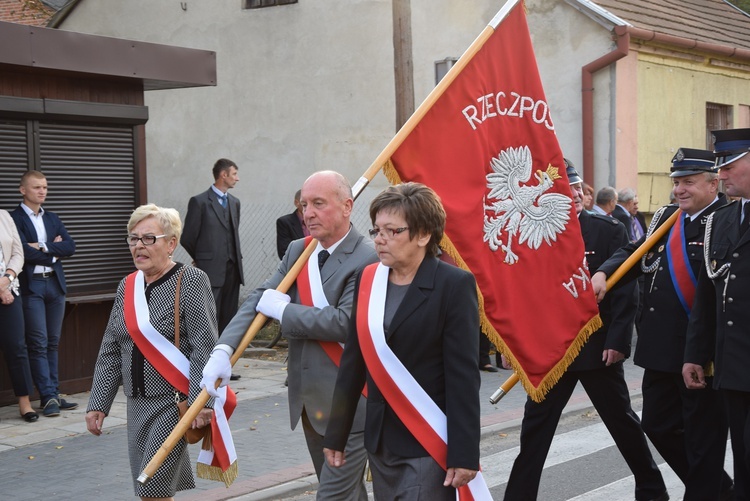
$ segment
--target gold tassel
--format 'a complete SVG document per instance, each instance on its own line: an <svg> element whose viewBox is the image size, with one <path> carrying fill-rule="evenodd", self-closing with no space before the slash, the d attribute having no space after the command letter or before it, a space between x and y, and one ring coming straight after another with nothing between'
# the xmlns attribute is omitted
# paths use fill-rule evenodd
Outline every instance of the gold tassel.
<svg viewBox="0 0 750 501"><path fill-rule="evenodd" d="M236 460L226 471L222 471L221 468L201 463L197 463L196 469L197 475L200 478L215 481L222 481L228 489L238 476L238 465Z"/></svg>

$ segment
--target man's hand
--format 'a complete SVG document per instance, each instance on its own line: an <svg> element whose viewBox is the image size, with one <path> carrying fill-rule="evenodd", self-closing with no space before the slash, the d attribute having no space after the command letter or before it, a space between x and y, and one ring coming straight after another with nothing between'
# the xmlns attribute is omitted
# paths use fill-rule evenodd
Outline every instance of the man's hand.
<svg viewBox="0 0 750 501"><path fill-rule="evenodd" d="M607 291L607 287L606 282L607 276L602 272L596 272L591 278L592 287L598 303L602 301Z"/></svg>
<svg viewBox="0 0 750 501"><path fill-rule="evenodd" d="M284 310L291 300L290 296L273 289L267 289L264 292L256 307L256 311L270 318L276 319L281 322Z"/></svg>
<svg viewBox="0 0 750 501"><path fill-rule="evenodd" d="M208 394L215 398L220 398L216 388L216 380L221 379L220 387L226 386L230 380L232 367L228 353L220 348L215 348L203 369L203 377L200 383L201 387L206 389Z"/></svg>
<svg viewBox="0 0 750 501"><path fill-rule="evenodd" d="M457 489L467 484L477 476L477 470L472 470L460 468L448 468L446 474L445 480L443 485L447 487L451 486Z"/></svg>
<svg viewBox="0 0 750 501"><path fill-rule="evenodd" d="M336 451L326 448L323 449L326 461L330 467L338 468L342 466L346 463L345 455L345 451Z"/></svg>
<svg viewBox="0 0 750 501"><path fill-rule="evenodd" d="M624 359L625 355L618 351L610 349L605 349L603 353L602 361L605 362L605 365L608 366L612 365Z"/></svg>
<svg viewBox="0 0 750 501"><path fill-rule="evenodd" d="M690 363L686 363L683 365L682 374L686 388L691 389L704 389L707 385L704 374L703 368L701 365Z"/></svg>
<svg viewBox="0 0 750 501"><path fill-rule="evenodd" d="M88 431L93 434L97 436L101 435L103 426L103 422L105 417L105 413L98 411L89 411L85 416L85 420Z"/></svg>

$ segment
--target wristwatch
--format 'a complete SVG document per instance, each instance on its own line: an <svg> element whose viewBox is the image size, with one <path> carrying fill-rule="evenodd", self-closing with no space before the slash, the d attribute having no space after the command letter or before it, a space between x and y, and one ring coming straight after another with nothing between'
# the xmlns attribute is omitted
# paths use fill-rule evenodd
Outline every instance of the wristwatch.
<svg viewBox="0 0 750 501"><path fill-rule="evenodd" d="M3 276L8 278L11 282L15 279L14 278L10 273L5 273Z"/></svg>

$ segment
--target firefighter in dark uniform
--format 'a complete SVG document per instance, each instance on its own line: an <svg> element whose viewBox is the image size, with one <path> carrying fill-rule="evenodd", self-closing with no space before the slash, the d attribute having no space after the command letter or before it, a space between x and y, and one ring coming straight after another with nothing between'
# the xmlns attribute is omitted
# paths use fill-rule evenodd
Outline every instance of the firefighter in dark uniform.
<svg viewBox="0 0 750 501"><path fill-rule="evenodd" d="M750 500L750 234L747 230L750 222L750 129L713 131L717 168L727 196L740 199L717 210L707 219L704 246L705 267L701 268L693 309L688 327L683 378L687 388L701 389L710 384L719 391L724 401L729 424L734 464L735 500ZM715 361L713 383L706 376L709 371L705 369L711 360Z"/></svg>
<svg viewBox="0 0 750 501"><path fill-rule="evenodd" d="M637 302L635 281L614 291L599 306L603 327L591 335L578 356L540 404L527 397L521 429L520 450L512 468L505 492L505 501L536 500L543 467L562 412L576 385L580 381L635 477L635 500L669 500L662 476L652 457L638 417L632 409L628 389L624 378L623 359L629 355ZM571 195L579 218L589 270L594 271L618 249L629 241L626 229L622 223L613 218L584 211L582 203L582 181L572 164L566 159L566 170L571 186Z"/></svg>
<svg viewBox="0 0 750 501"><path fill-rule="evenodd" d="M626 245L605 262L592 277L592 284L599 299L606 293L606 279L659 227L679 208L683 211L677 222L617 284L627 283L641 276L645 277L642 309L638 320L638 338L633 361L645 369L642 384L643 405L642 428L661 455L685 485L685 500L732 499L732 480L723 468L727 437L727 424L718 393L711 388L695 391L686 389L682 376L685 340L696 280L703 265L703 243L707 216L727 203L726 196L718 191L718 177L714 168L714 155L712 151L680 148L672 160L671 175L676 204L662 207L655 213L646 235L636 242Z"/></svg>

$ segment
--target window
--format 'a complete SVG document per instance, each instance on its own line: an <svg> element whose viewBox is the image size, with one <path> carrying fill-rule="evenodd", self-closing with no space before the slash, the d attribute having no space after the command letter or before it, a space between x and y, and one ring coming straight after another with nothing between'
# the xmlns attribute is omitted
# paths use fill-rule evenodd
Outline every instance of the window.
<svg viewBox="0 0 750 501"><path fill-rule="evenodd" d="M435 84L437 85L448 72L458 59L454 57L448 57L439 61L435 61L434 65L435 67Z"/></svg>
<svg viewBox="0 0 750 501"><path fill-rule="evenodd" d="M732 128L733 119L732 114L732 106L713 103L706 103L706 149L713 150L713 140L711 131L716 130L722 130Z"/></svg>
<svg viewBox="0 0 750 501"><path fill-rule="evenodd" d="M274 6L292 4L298 3L297 0L243 0L243 9L255 9Z"/></svg>

